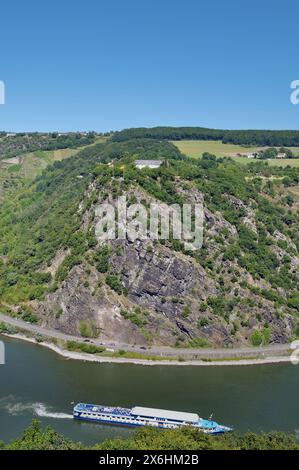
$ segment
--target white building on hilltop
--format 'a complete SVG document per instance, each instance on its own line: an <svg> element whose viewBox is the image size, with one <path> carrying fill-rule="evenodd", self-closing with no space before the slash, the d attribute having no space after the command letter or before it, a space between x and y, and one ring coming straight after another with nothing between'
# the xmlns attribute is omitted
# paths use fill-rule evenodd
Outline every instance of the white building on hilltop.
<svg viewBox="0 0 299 470"><path fill-rule="evenodd" d="M146 168L155 169L160 167L162 163L162 161L160 160L136 160L135 163L136 168L141 169Z"/></svg>

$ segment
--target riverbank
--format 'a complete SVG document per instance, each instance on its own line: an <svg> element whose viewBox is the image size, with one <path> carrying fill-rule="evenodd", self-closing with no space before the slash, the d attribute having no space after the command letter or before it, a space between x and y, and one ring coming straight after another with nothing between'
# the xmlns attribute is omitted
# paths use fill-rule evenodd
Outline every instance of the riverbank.
<svg viewBox="0 0 299 470"><path fill-rule="evenodd" d="M65 333L59 330L46 327L36 324L29 323L19 318L9 316L0 312L0 327L3 325L5 327L0 329L4 333L17 333L35 338L39 342L50 343L72 352L87 353L97 353L102 352L101 356L106 356L143 360L163 361L174 361L185 362L189 361L218 362L237 360L254 360L258 359L269 360L273 363L273 359L290 356L291 344L278 344L255 346L243 346L231 348L180 348L168 346L156 345L151 345L146 347L135 344L129 344L96 338L84 338Z"/></svg>
<svg viewBox="0 0 299 470"><path fill-rule="evenodd" d="M257 358L226 358L219 360L208 359L198 360L193 360L159 359L155 360L147 359L141 359L125 357L117 357L100 355L96 355L79 352L69 351L49 342L43 341L41 342L32 337L29 337L24 334L16 333L17 334L1 333L3 335L11 338L29 342L38 345L42 346L51 350L63 357L69 360L85 361L89 362L106 363L129 364L151 366L204 366L237 366L271 364L290 362L289 356L281 356Z"/></svg>

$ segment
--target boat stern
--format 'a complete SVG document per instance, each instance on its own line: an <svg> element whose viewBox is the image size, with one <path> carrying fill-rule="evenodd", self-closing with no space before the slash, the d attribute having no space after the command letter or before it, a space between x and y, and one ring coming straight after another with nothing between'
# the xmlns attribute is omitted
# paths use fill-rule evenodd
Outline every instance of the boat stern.
<svg viewBox="0 0 299 470"><path fill-rule="evenodd" d="M83 404L80 403L76 404L73 408L73 418L76 419L80 419Z"/></svg>

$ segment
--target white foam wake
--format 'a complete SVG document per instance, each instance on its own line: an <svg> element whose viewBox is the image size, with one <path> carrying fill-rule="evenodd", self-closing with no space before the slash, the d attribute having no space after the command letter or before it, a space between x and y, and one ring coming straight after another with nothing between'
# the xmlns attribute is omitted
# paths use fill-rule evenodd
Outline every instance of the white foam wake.
<svg viewBox="0 0 299 470"><path fill-rule="evenodd" d="M44 404L40 403L36 403L32 405L35 413L39 416L41 417L45 417L57 419L71 419L74 417L70 414L59 412L54 412L48 409Z"/></svg>
<svg viewBox="0 0 299 470"><path fill-rule="evenodd" d="M51 408L42 403L24 403L18 402L16 398L12 396L11 396L0 399L0 408L5 409L9 414L14 415L19 415L23 414L27 412L32 413L37 416L58 419L71 419L74 417L70 414L53 411Z"/></svg>

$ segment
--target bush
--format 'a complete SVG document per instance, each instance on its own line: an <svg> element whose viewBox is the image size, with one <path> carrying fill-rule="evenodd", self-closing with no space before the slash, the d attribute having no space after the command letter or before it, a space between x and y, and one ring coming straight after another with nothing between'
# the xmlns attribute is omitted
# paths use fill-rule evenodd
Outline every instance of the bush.
<svg viewBox="0 0 299 470"><path fill-rule="evenodd" d="M6 324L2 322L0 324L0 333L12 334L16 334L18 329L13 326Z"/></svg>
<svg viewBox="0 0 299 470"><path fill-rule="evenodd" d="M124 289L119 275L115 274L108 274L106 277L106 282L110 287L112 289L118 293L119 295L122 294Z"/></svg>
<svg viewBox="0 0 299 470"><path fill-rule="evenodd" d="M259 331L257 330L253 332L250 339L253 346L260 346L263 342L263 338L264 340L262 333Z"/></svg>
<svg viewBox="0 0 299 470"><path fill-rule="evenodd" d="M269 327L265 327L262 331L256 330L253 332L250 338L253 346L258 346L268 344L270 340L272 331L271 330Z"/></svg>
<svg viewBox="0 0 299 470"><path fill-rule="evenodd" d="M187 318L190 315L191 311L190 306L185 306L182 311L182 316L183 318Z"/></svg>
<svg viewBox="0 0 299 470"><path fill-rule="evenodd" d="M81 320L79 326L80 333L82 337L90 338L94 338L98 336L98 329L96 325L95 321L88 321L88 322Z"/></svg>
<svg viewBox="0 0 299 470"><path fill-rule="evenodd" d="M289 298L287 302L288 307L295 309L299 311L299 295L295 295L295 296Z"/></svg>
<svg viewBox="0 0 299 470"><path fill-rule="evenodd" d="M121 315L126 319L130 321L137 326L141 328L141 327L145 326L147 322L144 317L144 313L142 312L140 308L137 307L133 312L122 309L120 311Z"/></svg>
<svg viewBox="0 0 299 470"><path fill-rule="evenodd" d="M27 322L35 324L38 323L38 317L28 310L26 309L21 309L21 316L22 320L26 321Z"/></svg>
<svg viewBox="0 0 299 470"><path fill-rule="evenodd" d="M206 338L198 337L199 338L195 338L189 341L189 346L193 348L202 348L207 347L209 346L209 342Z"/></svg>
<svg viewBox="0 0 299 470"><path fill-rule="evenodd" d="M75 341L67 341L66 346L69 351L75 351L93 354L101 353L105 351L105 348L90 344L80 343L79 343Z"/></svg>
<svg viewBox="0 0 299 470"><path fill-rule="evenodd" d="M108 272L109 268L109 257L111 253L111 248L107 245L106 245L97 250L97 251L94 256L94 259L95 265L97 269L100 273L104 273Z"/></svg>

